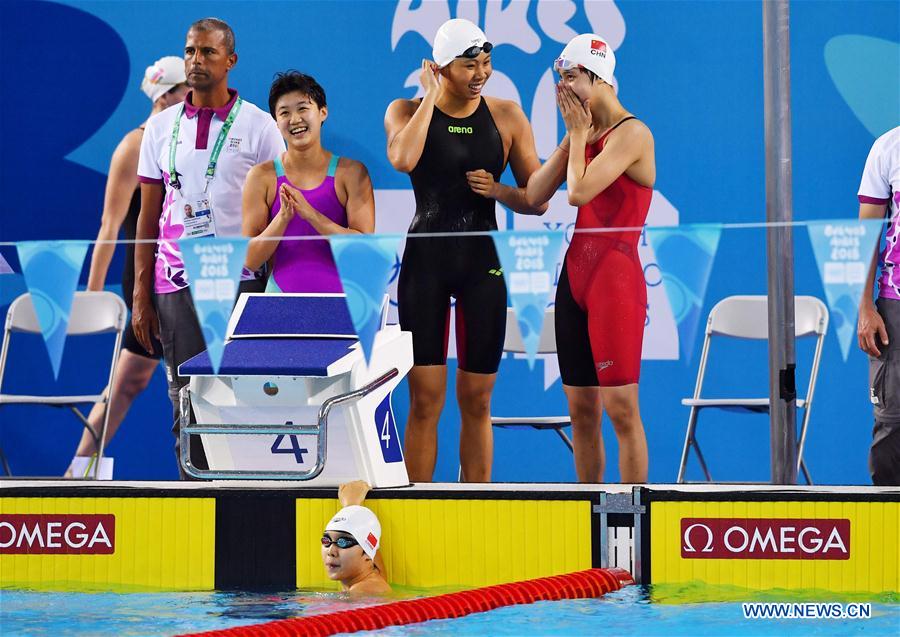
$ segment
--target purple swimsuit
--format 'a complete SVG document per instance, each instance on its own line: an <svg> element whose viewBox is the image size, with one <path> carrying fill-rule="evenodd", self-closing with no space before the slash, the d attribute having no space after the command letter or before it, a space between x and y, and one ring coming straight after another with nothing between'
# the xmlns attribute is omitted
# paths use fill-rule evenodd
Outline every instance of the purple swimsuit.
<svg viewBox="0 0 900 637"><path fill-rule="evenodd" d="M344 292L340 280L328 241L324 238L320 240L281 241L273 256L273 269L265 292L303 293L313 293ZM326 177L318 187L310 190L298 189L313 208L337 224L347 227L348 223L346 210L339 200L335 188L335 174L339 159L338 155L332 155ZM301 236L321 236L310 223L296 215L289 223L284 233L284 237ZM283 184L291 184L285 174L282 157L278 157L274 161L277 178L276 196L270 211L270 221L280 210L281 206L279 194Z"/></svg>

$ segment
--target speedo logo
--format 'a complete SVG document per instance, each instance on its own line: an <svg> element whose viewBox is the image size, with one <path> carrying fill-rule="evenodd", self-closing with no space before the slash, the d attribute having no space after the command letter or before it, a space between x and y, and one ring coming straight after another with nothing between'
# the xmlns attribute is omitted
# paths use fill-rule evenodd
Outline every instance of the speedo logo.
<svg viewBox="0 0 900 637"><path fill-rule="evenodd" d="M449 133L458 134L473 134L473 127L456 126L452 125L448 125L447 129Z"/></svg>

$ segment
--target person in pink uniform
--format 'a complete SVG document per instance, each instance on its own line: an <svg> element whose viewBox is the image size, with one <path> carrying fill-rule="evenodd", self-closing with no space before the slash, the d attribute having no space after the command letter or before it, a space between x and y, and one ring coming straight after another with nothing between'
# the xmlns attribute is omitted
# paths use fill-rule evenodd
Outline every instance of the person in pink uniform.
<svg viewBox="0 0 900 637"><path fill-rule="evenodd" d="M869 466L873 484L879 486L900 486L900 125L886 132L875 141L867 158L858 193L860 219L883 219L887 221L883 250L875 249L859 307L858 332L859 348L869 355L869 392L874 414L873 440L869 456ZM876 278L878 282L877 299L875 292Z"/></svg>
<svg viewBox="0 0 900 637"><path fill-rule="evenodd" d="M326 93L313 77L294 71L277 74L270 89L269 108L287 145L287 151L279 157L256 166L248 173L243 196L243 231L246 236L269 239L250 242L244 266L249 270L255 270L270 261L271 269L267 292L314 292L318 293L343 292L328 242L324 239L278 241L282 237L318 237L332 234L369 233L374 232L375 212L373 188L366 167L360 162L336 155L324 149L321 143L321 129L327 117Z"/></svg>

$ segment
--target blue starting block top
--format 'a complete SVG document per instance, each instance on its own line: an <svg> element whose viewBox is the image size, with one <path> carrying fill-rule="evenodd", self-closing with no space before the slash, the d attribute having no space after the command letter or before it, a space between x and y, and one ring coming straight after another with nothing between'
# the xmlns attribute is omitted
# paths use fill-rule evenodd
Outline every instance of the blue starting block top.
<svg viewBox="0 0 900 637"><path fill-rule="evenodd" d="M241 299L242 307L240 316L230 336L235 339L267 337L268 336L293 337L324 337L356 339L356 333L343 295L336 296L251 295Z"/></svg>
<svg viewBox="0 0 900 637"><path fill-rule="evenodd" d="M278 338L236 339L226 344L218 374L220 376L308 376L323 377L328 376L328 369L330 365L347 355L357 339L317 338L291 339ZM204 351L179 366L179 376L214 375L209 355Z"/></svg>
<svg viewBox="0 0 900 637"><path fill-rule="evenodd" d="M278 295L248 295L241 297L235 310L240 313L224 349L218 376L307 376L326 377L330 366L348 354L352 345L358 342L343 295L326 296ZM202 352L179 366L179 376L214 375L208 353Z"/></svg>

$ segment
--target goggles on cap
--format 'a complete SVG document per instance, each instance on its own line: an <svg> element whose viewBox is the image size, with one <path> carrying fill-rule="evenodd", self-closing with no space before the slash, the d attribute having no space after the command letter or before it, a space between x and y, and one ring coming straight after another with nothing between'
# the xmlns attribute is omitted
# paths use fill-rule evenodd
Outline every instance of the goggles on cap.
<svg viewBox="0 0 900 637"><path fill-rule="evenodd" d="M470 47L457 57L460 58L467 58L471 59L476 57L483 52L486 53L490 53L493 47L492 43L488 42L484 42L483 45L478 46L478 45Z"/></svg>
<svg viewBox="0 0 900 637"><path fill-rule="evenodd" d="M330 548L332 544L336 544L339 549L346 549L358 545L358 543L353 537L339 536L336 540L332 540L329 536L323 535L321 539L321 543L324 548Z"/></svg>
<svg viewBox="0 0 900 637"><path fill-rule="evenodd" d="M572 61L561 57L556 59L554 63L554 69L561 71L575 69L583 69L582 65Z"/></svg>

